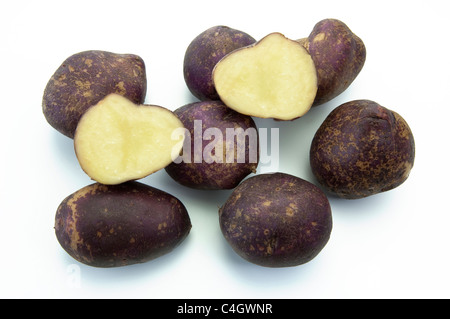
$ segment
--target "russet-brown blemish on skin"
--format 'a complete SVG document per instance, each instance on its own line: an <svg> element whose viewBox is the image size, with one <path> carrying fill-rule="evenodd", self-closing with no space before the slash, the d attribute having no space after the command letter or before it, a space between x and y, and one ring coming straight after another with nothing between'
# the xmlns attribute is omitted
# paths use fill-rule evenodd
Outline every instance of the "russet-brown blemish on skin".
<svg viewBox="0 0 450 319"><path fill-rule="evenodd" d="M83 62L89 67L92 67L93 63L93 60L91 59L87 59Z"/></svg>
<svg viewBox="0 0 450 319"><path fill-rule="evenodd" d="M313 38L313 42L317 42L322 41L324 40L326 36L324 32L322 32L318 34Z"/></svg>
<svg viewBox="0 0 450 319"><path fill-rule="evenodd" d="M123 81L120 81L116 86L116 91L118 94L125 95L126 93L126 89Z"/></svg>
<svg viewBox="0 0 450 319"><path fill-rule="evenodd" d="M286 215L290 217L292 217L294 215L294 211L291 207L287 207L286 210Z"/></svg>

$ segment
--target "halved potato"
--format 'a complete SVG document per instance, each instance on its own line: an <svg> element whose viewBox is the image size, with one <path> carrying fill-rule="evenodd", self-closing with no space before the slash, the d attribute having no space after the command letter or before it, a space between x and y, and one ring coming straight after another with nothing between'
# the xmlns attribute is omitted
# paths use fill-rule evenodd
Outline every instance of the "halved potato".
<svg viewBox="0 0 450 319"><path fill-rule="evenodd" d="M292 120L302 116L310 109L317 93L317 79L316 68L310 55L300 43L289 39L280 33L271 33L255 44L233 51L222 59L215 67L213 73L213 78L216 89L222 101L229 107L240 113L261 118L272 118L280 120Z"/></svg>
<svg viewBox="0 0 450 319"><path fill-rule="evenodd" d="M172 138L173 130L185 128L176 115L169 110L159 106L151 105L137 105L126 98L116 94L110 94L86 112L81 119L77 127L74 139L75 151L79 162L83 170L94 180L100 183L111 185L142 178L165 167L172 162L172 152L179 153L182 147L184 137L179 133L176 138Z"/></svg>

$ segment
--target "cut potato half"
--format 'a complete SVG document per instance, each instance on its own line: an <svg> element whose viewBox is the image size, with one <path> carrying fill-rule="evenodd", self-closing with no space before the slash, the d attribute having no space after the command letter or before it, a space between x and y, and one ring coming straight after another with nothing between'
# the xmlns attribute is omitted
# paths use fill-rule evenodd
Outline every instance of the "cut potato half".
<svg viewBox="0 0 450 319"><path fill-rule="evenodd" d="M297 42L289 39L280 33L272 33L253 45L238 49L232 52L219 61L213 72L213 79L215 87L221 99L227 106L240 113L261 118L272 118L280 120L292 120L302 116L312 107L317 91L317 78L316 69L311 57L305 48Z"/></svg>
<svg viewBox="0 0 450 319"><path fill-rule="evenodd" d="M94 180L100 183L109 185L118 184L128 181L143 178L165 167L172 162L172 154L181 152L184 136L183 134L172 134L176 129L183 129L183 125L176 115L169 110L159 106L151 105L137 105L126 98L117 94L110 94L86 112L82 117L77 127L74 139L75 152L82 169Z"/></svg>

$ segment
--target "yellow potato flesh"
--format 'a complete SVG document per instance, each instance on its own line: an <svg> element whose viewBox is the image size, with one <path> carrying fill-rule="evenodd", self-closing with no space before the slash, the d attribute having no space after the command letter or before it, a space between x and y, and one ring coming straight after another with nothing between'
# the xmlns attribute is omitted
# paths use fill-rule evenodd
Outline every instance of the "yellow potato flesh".
<svg viewBox="0 0 450 319"><path fill-rule="evenodd" d="M297 42L291 40L279 33L272 33L254 45L233 52L221 60L214 69L213 78L216 89L222 101L231 108L240 113L263 118L273 118L283 120L292 120L305 114L311 107L317 92L317 76L315 66L309 53Z"/></svg>
<svg viewBox="0 0 450 319"><path fill-rule="evenodd" d="M75 149L78 160L83 170L94 180L103 184L118 184L123 182L142 178L165 167L172 162L172 153L181 151L183 139L182 134L176 134L176 138L172 138L172 134L176 129L183 128L182 124L172 112L159 106L143 105L136 105L127 99L117 94L111 94L87 111L78 124L74 140Z"/></svg>

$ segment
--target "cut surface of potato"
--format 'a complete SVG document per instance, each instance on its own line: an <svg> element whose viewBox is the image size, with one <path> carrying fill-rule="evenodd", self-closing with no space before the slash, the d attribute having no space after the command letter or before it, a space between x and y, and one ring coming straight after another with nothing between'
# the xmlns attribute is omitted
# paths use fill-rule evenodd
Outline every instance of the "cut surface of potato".
<svg viewBox="0 0 450 319"><path fill-rule="evenodd" d="M115 94L110 94L97 104L89 109L81 119L76 130L74 141L75 149L78 160L83 170L94 180L103 184L118 184L126 181L140 179L163 168L172 162L172 151L181 152L183 137L177 135L177 139L171 137L175 129L183 128L183 125L174 113L162 107L153 105L137 105L122 96Z"/></svg>
<svg viewBox="0 0 450 319"><path fill-rule="evenodd" d="M213 72L213 78L216 89L222 101L229 107L240 113L262 118L273 118L281 120L291 120L302 116L310 109L317 93L317 76L315 66L309 53L297 42L289 39L280 33L272 33L253 45L238 49L224 57L216 66Z"/></svg>

